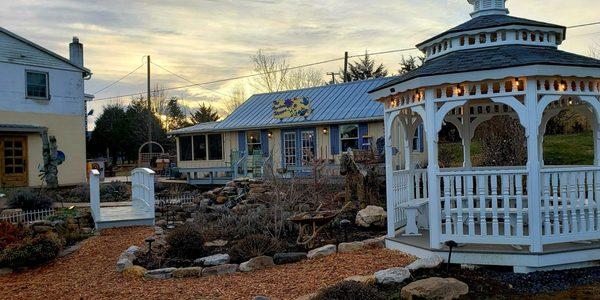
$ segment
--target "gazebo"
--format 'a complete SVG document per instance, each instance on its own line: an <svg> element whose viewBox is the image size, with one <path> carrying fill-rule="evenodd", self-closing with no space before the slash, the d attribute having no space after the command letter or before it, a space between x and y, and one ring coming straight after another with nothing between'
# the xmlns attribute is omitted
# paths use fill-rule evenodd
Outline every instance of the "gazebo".
<svg viewBox="0 0 600 300"><path fill-rule="evenodd" d="M416 45L426 55L426 60L420 68L395 78L370 92L371 98L384 104L385 124L388 231L387 246L423 257L436 253L445 257L450 244L458 244L453 250L452 261L456 263L513 266L516 273L552 268L569 268L588 265L600 259L600 100L600 60L557 50L566 37L566 27L510 16L503 0L467 0L474 8L471 20ZM564 109L573 109L590 118L594 133L594 164L587 166L544 166L542 147L547 122ZM524 131L527 162L523 166L473 167L470 156L471 141L477 127L496 116L507 116L517 119ZM463 166L459 168L439 167L438 136L444 124L453 124L459 130L463 149ZM425 128L427 162L412 162L413 134L420 124Z"/></svg>

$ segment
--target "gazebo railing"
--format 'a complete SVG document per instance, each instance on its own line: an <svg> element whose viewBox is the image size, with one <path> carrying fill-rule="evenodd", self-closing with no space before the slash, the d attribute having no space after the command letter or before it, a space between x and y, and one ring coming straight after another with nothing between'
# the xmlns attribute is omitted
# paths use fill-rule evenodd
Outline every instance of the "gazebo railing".
<svg viewBox="0 0 600 300"><path fill-rule="evenodd" d="M440 195L438 199L430 199L430 201L439 201L441 224L431 224L431 230L440 230L440 242L452 240L460 243L531 245L527 228L528 218L527 175L526 169L503 169L483 170L443 171L438 174L438 182L440 186Z"/></svg>
<svg viewBox="0 0 600 300"><path fill-rule="evenodd" d="M393 202L391 206L388 203L388 208L392 207L392 215L394 222L394 228L398 229L406 224L406 215L402 207L402 204L418 199L424 199L428 197L427 192L427 169L420 169L418 170L399 170L393 172L392 189L392 197L388 198Z"/></svg>

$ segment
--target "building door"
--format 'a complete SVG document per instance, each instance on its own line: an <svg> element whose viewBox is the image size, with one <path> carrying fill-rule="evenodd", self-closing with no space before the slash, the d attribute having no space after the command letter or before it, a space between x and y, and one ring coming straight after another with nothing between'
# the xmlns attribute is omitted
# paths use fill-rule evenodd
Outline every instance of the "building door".
<svg viewBox="0 0 600 300"><path fill-rule="evenodd" d="M0 186L7 187L21 187L28 186L27 149L27 137L23 136L0 136Z"/></svg>
<svg viewBox="0 0 600 300"><path fill-rule="evenodd" d="M295 167L297 162L297 153L296 149L297 145L296 136L295 130L290 132L283 132L283 163L284 167Z"/></svg>
<svg viewBox="0 0 600 300"><path fill-rule="evenodd" d="M301 133L301 159L303 166L310 165L310 161L314 159L316 154L315 149L315 130L302 130Z"/></svg>

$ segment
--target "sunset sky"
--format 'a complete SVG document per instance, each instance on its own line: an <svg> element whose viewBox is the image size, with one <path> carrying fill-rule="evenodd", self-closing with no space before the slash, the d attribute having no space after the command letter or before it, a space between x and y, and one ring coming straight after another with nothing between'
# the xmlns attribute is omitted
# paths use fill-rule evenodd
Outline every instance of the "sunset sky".
<svg viewBox="0 0 600 300"><path fill-rule="evenodd" d="M408 48L429 37L468 20L472 6L465 0L207 0L182 1L176 0L128 1L76 1L62 0L44 1L20 0L4 2L0 8L1 26L56 52L68 57L68 44L73 36L78 36L84 45L85 64L94 73L92 79L86 82L86 93L93 93L126 74L141 64L143 55L150 54L153 61L194 82L202 82L243 75L251 74L250 55L261 49L286 58L291 66L342 57L345 50L355 54ZM599 21L598 0L508 0L507 5L512 15L569 26ZM228 95L234 84L246 84L246 81L231 81L207 86L216 93L199 87L173 91L168 94L183 97L191 108L204 101L221 108L223 95ZM586 55L592 45L600 43L600 25L568 30L567 40L560 49ZM144 91L145 87L145 69L140 69L134 75L105 91L95 95L96 99ZM154 66L153 84L171 87L190 84ZM390 72L396 73L402 53L375 56L376 61L383 62ZM324 73L339 70L341 63L336 62L317 66ZM99 110L102 106L115 101L127 102L128 97L120 100L96 101L89 107ZM416 50L403 55L417 55Z"/></svg>

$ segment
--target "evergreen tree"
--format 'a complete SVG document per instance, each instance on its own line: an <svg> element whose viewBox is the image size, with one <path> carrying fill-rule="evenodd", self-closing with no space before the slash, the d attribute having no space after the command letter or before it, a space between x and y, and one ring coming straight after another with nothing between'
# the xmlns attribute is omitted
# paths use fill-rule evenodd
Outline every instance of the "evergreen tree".
<svg viewBox="0 0 600 300"><path fill-rule="evenodd" d="M400 64L399 74L401 75L412 71L418 68L424 63L425 57L421 56L413 57L415 56L410 55L408 58L402 57Z"/></svg>
<svg viewBox="0 0 600 300"><path fill-rule="evenodd" d="M88 146L88 155L91 157L99 157L106 156L107 150L112 157L124 154L127 150L127 146L124 142L130 137L129 128L129 123L126 116L126 108L118 104L114 105L109 105L104 107L103 112L95 122L95 127L91 135Z"/></svg>
<svg viewBox="0 0 600 300"><path fill-rule="evenodd" d="M216 111L215 111L211 105L207 105L204 103L191 115L192 123L196 124L209 122L213 122L217 121L221 118L220 117Z"/></svg>
<svg viewBox="0 0 600 300"><path fill-rule="evenodd" d="M388 72L382 63L375 68L376 63L375 60L371 59L366 51L364 58L359 58L359 60L349 64L348 76L347 81L356 81L384 77L388 76Z"/></svg>
<svg viewBox="0 0 600 300"><path fill-rule="evenodd" d="M189 123L186 114L183 109L178 103L179 98L175 97L171 97L168 101L166 107L166 112L165 110L166 116L165 127L167 127L167 130L173 130L189 126Z"/></svg>

